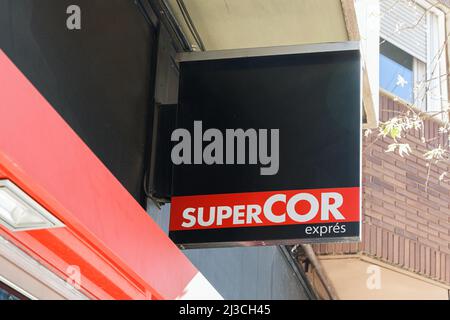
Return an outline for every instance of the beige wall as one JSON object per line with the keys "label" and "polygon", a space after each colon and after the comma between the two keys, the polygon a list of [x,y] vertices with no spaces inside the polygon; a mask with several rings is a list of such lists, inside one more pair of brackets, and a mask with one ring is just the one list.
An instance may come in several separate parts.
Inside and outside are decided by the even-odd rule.
{"label": "beige wall", "polygon": [[[184,0],[187,9],[205,45],[205,50],[215,50],[302,44],[313,43],[347,41],[348,37],[340,0],[245,0]],[[169,0],[170,7],[177,19],[187,31],[176,0]]]}
{"label": "beige wall", "polygon": [[[445,300],[449,299],[448,293],[449,287],[439,283],[389,265],[370,258],[354,256],[347,256],[327,257],[321,257],[321,262],[326,272],[333,284],[340,299],[382,299],[386,300],[395,299],[420,300],[426,300],[430,299]],[[379,287],[376,279],[372,277],[379,277]]]}

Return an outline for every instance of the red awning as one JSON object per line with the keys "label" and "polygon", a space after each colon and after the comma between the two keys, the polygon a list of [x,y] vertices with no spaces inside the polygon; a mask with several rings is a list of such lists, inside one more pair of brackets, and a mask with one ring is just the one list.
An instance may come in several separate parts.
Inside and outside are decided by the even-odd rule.
{"label": "red awning", "polygon": [[[109,171],[0,49],[0,178],[6,178],[12,181],[64,223],[67,227],[45,230],[14,232],[0,226],[0,235],[5,236],[60,276],[65,277],[69,266],[77,265],[82,273],[81,289],[93,298],[112,299],[172,299],[182,296],[191,280],[198,275],[198,271]],[[208,282],[204,281],[205,287],[211,287]]]}

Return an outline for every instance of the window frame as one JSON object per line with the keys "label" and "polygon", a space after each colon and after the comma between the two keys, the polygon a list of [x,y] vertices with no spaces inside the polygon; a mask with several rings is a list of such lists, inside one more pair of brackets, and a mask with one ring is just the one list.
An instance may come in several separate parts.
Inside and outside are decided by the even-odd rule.
{"label": "window frame", "polygon": [[[427,1],[421,0],[416,0],[417,4],[421,5],[426,9],[427,29],[427,50],[426,73],[428,81],[434,77],[438,77],[440,94],[440,102],[437,104],[432,101],[432,94],[429,89],[427,92],[427,101],[426,112],[438,112],[443,110],[443,104],[448,101],[448,88],[447,77],[443,75],[447,74],[447,61],[446,57],[447,49],[445,46],[442,52],[438,56],[439,71],[437,75],[434,75],[434,71],[433,62],[435,54],[438,54],[441,47],[445,45],[446,29],[445,24],[445,13],[434,5]],[[431,44],[432,38],[431,33],[437,31],[438,45],[437,53],[431,51]],[[437,18],[437,25],[433,27],[431,15],[435,15]],[[432,7],[427,8],[426,5],[430,6],[431,5]]]}
{"label": "window frame", "polygon": [[[391,95],[402,101],[407,104],[418,106],[414,92],[414,87],[417,82],[416,62],[419,61],[425,65],[425,62],[423,62],[412,55],[398,46],[385,39],[380,37],[380,54],[379,58],[380,64],[380,73],[379,77],[380,85],[380,89],[387,92]],[[393,79],[399,75],[403,76],[401,72],[395,71],[389,68],[382,69],[382,56],[392,61],[402,67],[411,71],[412,79],[406,79],[407,83],[411,85],[411,95],[409,98],[403,97],[400,93],[396,92],[397,86],[391,89],[383,87],[381,82],[383,78],[386,71],[390,74],[392,74],[392,80],[394,85],[396,80]],[[387,52],[383,52],[382,46],[386,44],[393,47],[396,50],[401,51],[401,54],[407,55],[411,60],[411,66],[410,68],[398,61],[391,55]],[[382,70],[385,70],[383,73]],[[393,53],[392,51],[389,53]]]}
{"label": "window frame", "polygon": [[[421,7],[425,10],[426,28],[427,45],[426,57],[426,61],[406,51],[402,47],[390,42],[395,46],[411,55],[414,60],[413,72],[414,88],[424,90],[416,87],[420,72],[417,69],[417,65],[421,63],[425,64],[426,69],[425,74],[426,81],[430,81],[433,77],[437,78],[440,101],[438,103],[432,100],[433,91],[427,90],[426,97],[421,103],[413,92],[413,105],[417,108],[425,112],[441,112],[448,103],[448,83],[446,75],[448,72],[447,60],[448,48],[445,44],[446,32],[446,14],[449,12],[438,4],[434,4],[427,0],[413,0],[414,4]],[[438,74],[433,71],[435,63],[433,62],[435,54],[432,52],[431,41],[431,33],[437,31],[438,43],[436,52],[438,52],[442,46],[445,46],[442,51],[438,56]],[[437,22],[435,26],[432,25],[432,14],[437,18]],[[391,39],[384,39],[389,42]],[[388,92],[395,96],[394,93]]]}

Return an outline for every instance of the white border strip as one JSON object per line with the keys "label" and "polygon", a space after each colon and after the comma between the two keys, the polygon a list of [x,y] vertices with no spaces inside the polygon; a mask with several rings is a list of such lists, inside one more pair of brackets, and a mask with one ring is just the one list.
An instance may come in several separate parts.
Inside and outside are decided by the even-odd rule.
{"label": "white border strip", "polygon": [[[48,292],[52,291],[55,294],[70,300],[89,300],[89,297],[47,268],[7,239],[0,235],[0,256],[10,263],[16,266],[18,271],[22,271],[30,277],[43,284],[44,287],[48,288]],[[48,299],[43,291],[41,296],[33,294],[26,288],[21,288],[8,279],[1,275],[1,269],[0,271],[0,280],[20,293],[33,300]]]}
{"label": "white border strip", "polygon": [[357,41],[348,41],[346,42],[323,43],[315,44],[308,44],[288,46],[265,47],[259,48],[236,49],[224,50],[219,50],[196,52],[188,52],[178,53],[176,57],[176,61],[179,62],[202,61],[207,60],[232,59],[237,58],[256,57],[282,55],[297,54],[328,52],[345,51],[360,50],[360,43]]}

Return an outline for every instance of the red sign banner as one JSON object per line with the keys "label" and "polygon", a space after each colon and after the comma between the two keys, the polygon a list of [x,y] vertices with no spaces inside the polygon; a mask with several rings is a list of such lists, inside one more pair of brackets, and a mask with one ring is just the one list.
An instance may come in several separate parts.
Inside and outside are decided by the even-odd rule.
{"label": "red sign banner", "polygon": [[228,194],[204,195],[172,197],[170,231],[181,230],[218,229],[226,228],[271,226],[284,225],[353,222],[359,221],[360,217],[359,201],[360,191],[360,187],[320,189],[238,193]]}

